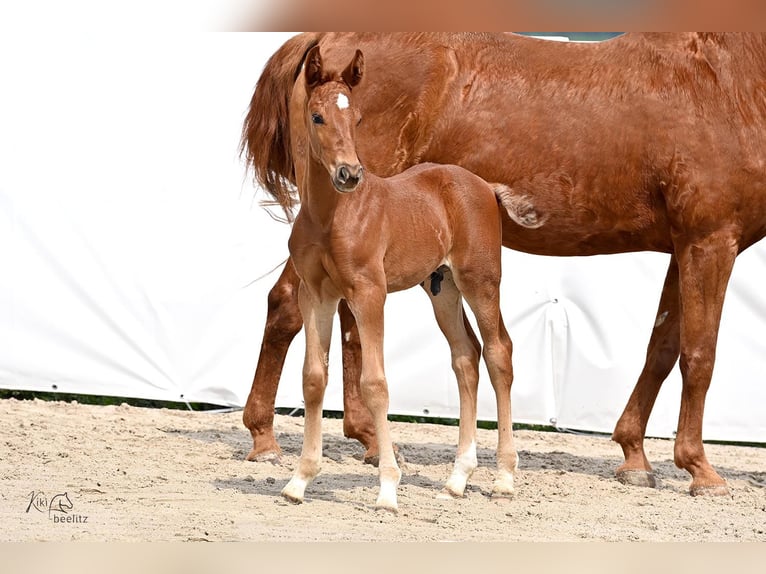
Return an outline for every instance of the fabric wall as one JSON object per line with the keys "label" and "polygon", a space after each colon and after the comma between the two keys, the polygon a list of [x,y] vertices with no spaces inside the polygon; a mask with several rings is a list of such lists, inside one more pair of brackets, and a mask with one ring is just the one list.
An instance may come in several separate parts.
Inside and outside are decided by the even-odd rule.
{"label": "fabric wall", "polygon": [[[0,388],[141,397],[242,406],[247,398],[265,321],[266,296],[287,256],[288,227],[273,220],[257,203],[263,197],[246,178],[237,151],[242,120],[253,88],[266,60],[290,34],[81,34],[58,31],[41,36],[1,37],[0,157]],[[669,256],[651,253],[571,259],[537,257],[504,250],[503,312],[514,343],[514,420],[610,433],[640,372]],[[715,374],[707,405],[704,434],[707,439],[766,441],[765,403],[766,334],[766,244],[759,244],[739,258],[726,301]],[[386,312],[386,357],[392,413],[457,417],[457,390],[449,363],[449,353],[422,292],[415,290],[390,296]],[[651,435],[673,436],[680,397],[680,377],[676,368],[662,390],[648,429]],[[301,406],[302,338],[300,334],[289,353],[276,404],[283,407]],[[335,331],[326,409],[341,409],[340,332]],[[494,396],[485,370],[480,385],[480,418],[494,419]]]}

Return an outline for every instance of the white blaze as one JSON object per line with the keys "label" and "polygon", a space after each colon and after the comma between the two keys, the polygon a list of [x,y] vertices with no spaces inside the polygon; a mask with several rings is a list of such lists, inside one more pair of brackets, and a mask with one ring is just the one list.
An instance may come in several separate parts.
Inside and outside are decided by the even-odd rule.
{"label": "white blaze", "polygon": [[349,107],[349,101],[346,95],[341,93],[338,96],[337,101],[337,105],[339,109],[345,109]]}

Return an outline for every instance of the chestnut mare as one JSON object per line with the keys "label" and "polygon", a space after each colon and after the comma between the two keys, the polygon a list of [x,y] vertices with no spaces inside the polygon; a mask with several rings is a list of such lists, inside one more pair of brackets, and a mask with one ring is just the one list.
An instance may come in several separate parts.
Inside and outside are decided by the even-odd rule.
{"label": "chestnut mare", "polygon": [[497,475],[492,494],[505,497],[513,493],[513,473],[518,459],[512,441],[511,411],[512,345],[502,320],[499,303],[502,229],[498,200],[514,222],[533,228],[543,224],[530,204],[503,185],[493,186],[461,167],[422,163],[386,180],[363,172],[355,147],[355,128],[362,118],[350,92],[360,84],[364,74],[364,56],[359,50],[341,74],[326,72],[318,45],[309,50],[304,68],[306,97],[301,110],[307,138],[304,167],[295,165],[301,204],[289,241],[290,254],[299,279],[298,300],[305,327],[306,351],[303,374],[305,418],[303,451],[293,476],[281,494],[291,502],[302,502],[307,484],[320,472],[322,403],[328,376],[328,361],[333,318],[340,300],[344,298],[357,323],[361,346],[361,398],[372,415],[379,448],[380,493],[375,507],[397,511],[396,491],[401,475],[392,447],[387,418],[389,399],[383,361],[383,311],[386,294],[422,284],[429,290],[437,321],[449,343],[460,396],[459,440],[453,473],[442,492],[445,497],[462,496],[468,479],[477,466],[476,441],[476,406],[480,344],[465,330],[461,296],[465,297],[475,315],[485,346],[483,352],[497,400],[498,432]]}
{"label": "chestnut mare", "polygon": [[[292,106],[306,98],[301,82],[295,82],[306,52],[318,42],[328,67],[345,65],[357,47],[366,54],[367,80],[354,95],[364,119],[357,132],[358,153],[369,170],[384,177],[426,160],[460,165],[488,180],[506,184],[550,217],[544,226],[533,230],[516,225],[503,216],[503,244],[514,249],[544,255],[573,256],[649,250],[670,253],[671,257],[642,372],[614,431],[613,439],[621,445],[626,460],[616,471],[620,481],[652,487],[656,482],[643,447],[646,426],[660,387],[679,357],[683,384],[674,456],[675,464],[691,473],[690,494],[727,494],[726,483],[707,461],[702,442],[703,408],[713,369],[724,295],[736,255],[766,235],[766,36],[759,34],[627,34],[598,44],[561,43],[507,34],[326,33],[296,35],[270,58],[257,84],[243,129],[242,144],[257,179],[287,211],[294,206],[295,167],[304,157],[302,122],[291,122]],[[301,327],[295,270],[289,262],[269,296],[269,312],[257,369],[243,419],[255,442],[249,460],[279,454],[272,430],[274,398],[287,346]],[[344,347],[344,433],[360,440],[374,455],[374,435],[368,414],[358,403],[359,350],[353,320],[341,305],[341,327],[350,340]]]}

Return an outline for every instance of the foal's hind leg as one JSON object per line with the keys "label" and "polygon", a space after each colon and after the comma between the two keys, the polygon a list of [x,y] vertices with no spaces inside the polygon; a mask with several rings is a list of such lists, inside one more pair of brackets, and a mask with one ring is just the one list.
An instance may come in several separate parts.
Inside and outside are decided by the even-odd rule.
{"label": "foal's hind leg", "polygon": [[621,483],[637,486],[656,487],[656,480],[651,466],[645,455],[643,444],[648,420],[661,386],[678,359],[680,351],[679,271],[676,259],[673,255],[666,275],[655,324],[648,346],[645,364],[634,389],[612,435],[612,439],[622,447],[625,459],[625,463],[616,469],[616,476]]}
{"label": "foal's hind leg", "polygon": [[431,300],[438,325],[445,336],[450,346],[452,367],[457,379],[460,399],[460,420],[457,452],[452,473],[438,497],[443,498],[462,497],[468,480],[478,465],[476,446],[476,410],[479,370],[479,357],[481,350],[478,340],[464,317],[461,295],[454,282],[450,271],[444,274],[439,294],[434,296],[426,284],[425,289]]}
{"label": "foal's hind leg", "polygon": [[483,354],[495,393],[497,404],[498,435],[497,462],[498,473],[493,485],[492,496],[500,498],[508,497],[513,493],[514,487],[513,474],[517,468],[518,458],[513,441],[511,407],[511,387],[513,379],[512,358],[512,343],[504,325],[499,305],[499,276],[465,273],[456,278],[460,289],[475,315],[484,345]]}

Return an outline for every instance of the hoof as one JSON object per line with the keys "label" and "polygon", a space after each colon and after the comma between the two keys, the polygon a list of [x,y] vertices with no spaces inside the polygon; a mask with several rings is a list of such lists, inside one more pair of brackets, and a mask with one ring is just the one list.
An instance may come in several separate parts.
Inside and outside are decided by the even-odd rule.
{"label": "hoof", "polygon": [[490,495],[493,500],[497,500],[512,499],[514,492],[514,479],[511,473],[504,471],[500,471],[493,484],[492,490]]}
{"label": "hoof", "polygon": [[507,501],[513,499],[513,491],[493,489],[490,495],[491,500],[496,501]]}
{"label": "hoof", "polygon": [[726,484],[718,484],[720,485],[697,486],[692,485],[690,488],[690,496],[729,496],[730,494],[729,490]]}
{"label": "hoof", "polygon": [[494,485],[492,490],[490,496],[492,500],[509,500],[513,498],[514,494],[514,488],[511,486],[500,486]]}
{"label": "hoof", "polygon": [[365,453],[363,460],[364,464],[369,464],[377,468],[379,465],[379,454],[369,455]]}
{"label": "hoof", "polygon": [[294,475],[281,491],[281,494],[284,499],[294,504],[301,504],[304,500],[304,495],[306,487],[309,481],[295,476]]}
{"label": "hoof", "polygon": [[375,505],[376,510],[383,510],[395,514],[398,512],[398,506],[396,489],[400,479],[400,472],[396,480],[382,479],[380,485],[380,490]]}
{"label": "hoof", "polygon": [[464,493],[459,493],[445,486],[436,496],[437,499],[444,500],[452,500],[464,498]]}
{"label": "hoof", "polygon": [[[369,454],[369,449],[365,454],[363,460],[364,464],[369,464],[375,467],[379,467],[379,456],[377,452],[373,454]],[[394,453],[396,462],[399,466],[403,466],[405,462],[404,457],[399,450],[395,446]]]}
{"label": "hoof", "polygon": [[619,482],[626,485],[642,487],[657,488],[657,481],[653,472],[642,470],[619,470],[614,474]]}
{"label": "hoof", "polygon": [[303,498],[301,498],[297,497],[285,492],[286,491],[282,491],[281,496],[286,500],[291,503],[296,505],[304,503],[303,502]]}
{"label": "hoof", "polygon": [[381,511],[395,516],[398,515],[398,507],[395,505],[384,504],[380,503],[376,503],[375,508],[376,511]]}
{"label": "hoof", "polygon": [[281,458],[280,453],[275,451],[261,452],[256,452],[255,450],[251,450],[249,454],[245,458],[245,460],[253,462],[266,462],[270,463],[274,465],[281,465]]}

